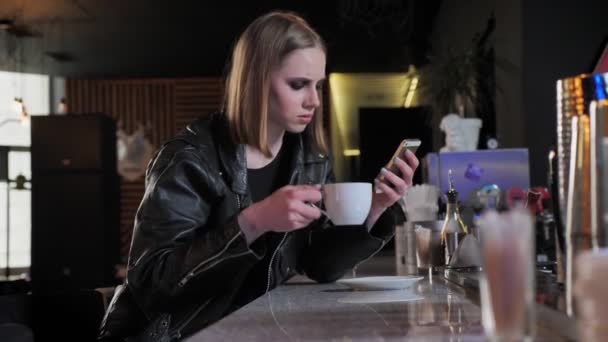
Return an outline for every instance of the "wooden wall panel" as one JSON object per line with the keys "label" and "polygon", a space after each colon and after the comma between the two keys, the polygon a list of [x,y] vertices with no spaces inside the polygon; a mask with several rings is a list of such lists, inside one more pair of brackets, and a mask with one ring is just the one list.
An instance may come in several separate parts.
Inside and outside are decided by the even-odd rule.
{"label": "wooden wall panel", "polygon": [[[218,78],[192,78],[190,79],[159,79],[113,80],[68,79],[66,86],[67,105],[70,113],[80,113],[101,112],[114,118],[129,135],[141,125],[147,125],[146,135],[155,148],[159,148],[161,144],[198,117],[220,109],[223,93],[223,81]],[[134,217],[144,192],[144,177],[132,183],[123,179],[121,183],[121,252],[125,263],[127,257],[131,239]]]}
{"label": "wooden wall panel", "polygon": [[183,79],[176,81],[175,88],[175,126],[176,130],[182,129],[189,123],[193,121],[202,114],[205,115],[221,109],[221,103],[223,96],[223,91],[224,85],[222,79]]}

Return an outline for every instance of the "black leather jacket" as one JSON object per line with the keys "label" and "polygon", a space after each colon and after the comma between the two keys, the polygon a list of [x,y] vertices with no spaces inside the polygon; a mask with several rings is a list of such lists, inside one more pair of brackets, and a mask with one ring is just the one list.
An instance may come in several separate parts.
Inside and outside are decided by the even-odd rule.
{"label": "black leather jacket", "polygon": [[[133,340],[142,341],[166,341],[186,336],[220,319],[234,308],[233,299],[254,287],[242,284],[248,273],[266,254],[276,252],[266,249],[265,243],[256,241],[249,246],[237,222],[238,213],[251,204],[247,181],[247,171],[244,146],[232,143],[229,137],[225,115],[214,114],[191,125],[172,140],[164,144],[150,164],[146,176],[146,190],[136,217],[129,259],[127,282],[117,289],[102,325],[102,336],[137,335]],[[320,282],[331,282],[341,277],[345,271],[379,251],[394,234],[395,215],[403,215],[396,205],[387,210],[369,232],[364,226],[348,227],[333,227],[331,223],[321,219],[306,228],[285,234],[269,267],[269,287],[273,288],[298,272]],[[290,134],[288,139],[293,139],[292,164],[290,184],[320,184],[333,181],[331,162],[329,158],[312,150],[305,134]]]}

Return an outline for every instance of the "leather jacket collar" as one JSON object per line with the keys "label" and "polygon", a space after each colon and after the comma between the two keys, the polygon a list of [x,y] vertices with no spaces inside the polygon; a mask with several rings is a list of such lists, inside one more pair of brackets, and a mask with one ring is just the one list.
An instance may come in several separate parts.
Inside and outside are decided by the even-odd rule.
{"label": "leather jacket collar", "polygon": [[[218,159],[221,170],[221,175],[230,186],[232,191],[238,194],[244,195],[248,193],[247,172],[247,164],[245,152],[245,146],[242,144],[235,144],[232,140],[228,128],[228,122],[226,116],[222,113],[215,113],[210,115],[210,119],[202,119],[188,126],[185,132],[177,138],[187,140],[192,143],[193,138],[199,146],[203,147],[213,141],[218,154]],[[286,138],[292,148],[292,158],[290,184],[298,184],[302,168],[305,163],[326,161],[327,157],[326,155],[305,150],[305,145],[306,134],[300,134],[286,133]],[[204,125],[210,125],[208,132],[212,132],[213,138],[206,137],[200,132],[205,132]]]}

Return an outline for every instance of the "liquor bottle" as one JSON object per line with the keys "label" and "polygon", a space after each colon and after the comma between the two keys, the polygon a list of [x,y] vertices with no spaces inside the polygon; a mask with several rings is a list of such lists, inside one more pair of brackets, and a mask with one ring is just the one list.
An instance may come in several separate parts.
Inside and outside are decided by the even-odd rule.
{"label": "liquor bottle", "polygon": [[529,189],[526,195],[526,199],[525,208],[527,208],[532,216],[534,217],[542,212],[541,196],[542,196],[541,192],[536,191],[534,191],[539,189],[537,189],[531,190],[533,189]]}
{"label": "liquor bottle", "polygon": [[441,233],[441,241],[444,249],[446,265],[449,265],[454,254],[465,235],[469,233],[467,226],[463,223],[458,206],[458,193],[454,188],[454,183],[452,175],[452,170],[448,170],[449,185],[449,189],[446,194],[447,203],[446,214]]}
{"label": "liquor bottle", "polygon": [[498,185],[494,184],[486,184],[479,189],[476,193],[476,199],[474,204],[472,207],[473,210],[472,225],[468,227],[469,233],[476,237],[479,240],[481,240],[480,235],[479,226],[482,214],[487,211],[497,211],[502,204],[501,201],[501,195],[502,191]]}
{"label": "liquor bottle", "polygon": [[531,214],[536,221],[536,254],[537,266],[551,267],[553,271],[553,265],[556,260],[555,250],[556,246],[555,241],[555,235],[556,231],[555,224],[555,220],[553,214],[548,210],[551,197],[548,189],[543,187],[534,187],[528,190],[526,205]]}

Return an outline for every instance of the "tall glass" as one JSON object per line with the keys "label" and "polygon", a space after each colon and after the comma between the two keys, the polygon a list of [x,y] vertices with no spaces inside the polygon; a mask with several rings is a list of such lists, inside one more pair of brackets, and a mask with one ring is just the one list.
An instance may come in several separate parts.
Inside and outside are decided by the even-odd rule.
{"label": "tall glass", "polygon": [[534,259],[535,235],[533,222],[530,213],[524,209],[518,209],[502,214],[491,212],[485,213],[480,220],[481,248],[482,253],[483,273],[480,280],[480,286],[482,313],[482,322],[486,336],[493,341],[523,341],[532,339],[535,334],[535,278]]}
{"label": "tall glass", "polygon": [[587,251],[580,253],[575,259],[576,274],[573,291],[575,296],[578,339],[585,342],[608,341],[608,326],[606,322],[608,319],[608,298],[606,295],[606,281],[608,278],[608,248],[601,248],[597,252]]}

